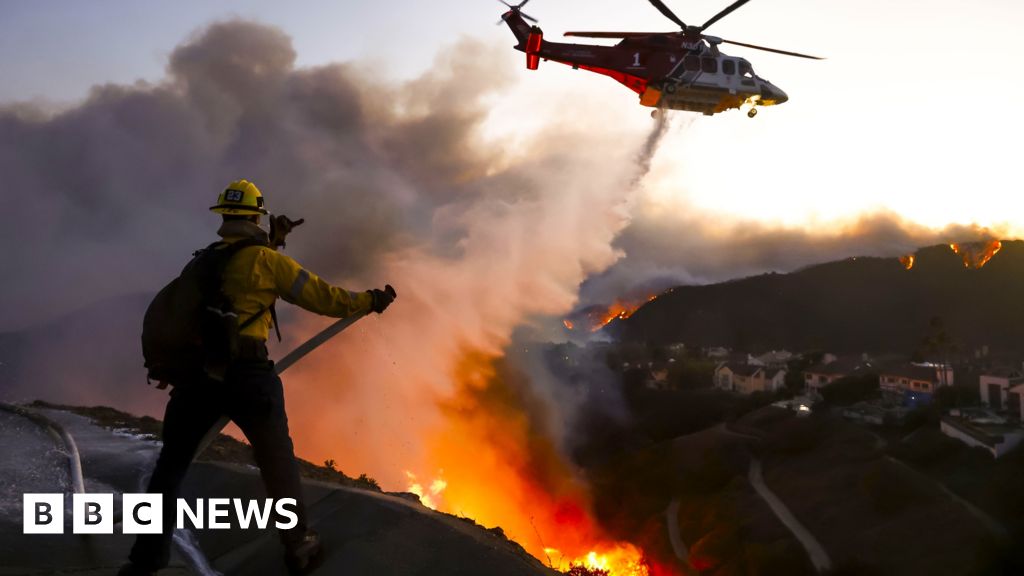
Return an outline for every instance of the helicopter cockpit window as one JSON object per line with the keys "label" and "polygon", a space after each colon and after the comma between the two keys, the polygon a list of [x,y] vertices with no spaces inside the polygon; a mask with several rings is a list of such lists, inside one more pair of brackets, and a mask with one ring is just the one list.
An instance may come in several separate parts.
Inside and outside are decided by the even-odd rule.
{"label": "helicopter cockpit window", "polygon": [[736,72],[736,64],[734,60],[727,59],[722,61],[722,70],[724,74],[730,75],[734,75]]}
{"label": "helicopter cockpit window", "polygon": [[706,57],[701,59],[701,68],[702,72],[707,73],[718,73],[718,64],[715,58]]}
{"label": "helicopter cockpit window", "polygon": [[748,78],[753,78],[753,73],[752,68],[749,63],[745,61],[741,61],[739,64],[739,70],[740,74]]}
{"label": "helicopter cockpit window", "polygon": [[684,59],[684,67],[686,71],[699,71],[701,68],[700,57],[693,55],[687,55]]}

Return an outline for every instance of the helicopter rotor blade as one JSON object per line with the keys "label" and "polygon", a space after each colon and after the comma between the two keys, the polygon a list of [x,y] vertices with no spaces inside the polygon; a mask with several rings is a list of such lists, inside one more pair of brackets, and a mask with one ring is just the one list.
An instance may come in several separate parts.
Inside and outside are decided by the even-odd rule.
{"label": "helicopter rotor blade", "polygon": [[515,6],[516,10],[519,11],[520,15],[524,17],[524,19],[531,21],[535,23],[539,23],[537,19],[526,14],[521,12],[521,8],[527,4],[531,0],[522,0],[519,4]]}
{"label": "helicopter rotor blade", "polygon": [[598,32],[588,31],[573,31],[571,32],[565,32],[563,36],[598,38],[631,38],[653,36],[658,36],[675,35],[679,33],[673,32],[668,33],[662,32],[608,32],[602,31]]}
{"label": "helicopter rotor blade", "polygon": [[[540,23],[537,19],[521,11],[521,7],[531,0],[524,0],[518,4],[514,5],[509,3],[505,0],[496,0],[508,7],[512,11],[516,12],[525,19],[535,23]],[[495,25],[500,25],[504,22],[504,18],[498,21]]]}
{"label": "helicopter rotor blade", "polygon": [[683,29],[687,28],[686,24],[680,19],[660,0],[650,0],[648,1],[664,15],[678,25]]}
{"label": "helicopter rotor blade", "polygon": [[751,0],[738,0],[718,13],[703,24],[699,29],[702,31],[726,16]]}
{"label": "helicopter rotor blade", "polygon": [[722,39],[721,40],[722,43],[736,45],[779,54],[803,58],[819,60],[824,60],[825,58],[821,57],[777,49],[752,44]]}

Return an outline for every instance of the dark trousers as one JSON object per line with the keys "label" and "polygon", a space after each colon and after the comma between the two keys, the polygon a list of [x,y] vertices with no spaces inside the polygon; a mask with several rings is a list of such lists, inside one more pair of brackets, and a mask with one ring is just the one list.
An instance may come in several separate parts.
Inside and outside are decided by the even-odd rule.
{"label": "dark trousers", "polygon": [[231,366],[223,382],[200,378],[193,384],[176,387],[172,390],[163,421],[163,445],[146,492],[163,494],[163,534],[143,534],[138,536],[130,554],[130,560],[138,566],[156,570],[165,567],[168,562],[176,514],[176,502],[181,484],[200,442],[211,427],[223,416],[229,417],[243,432],[251,445],[269,497],[273,499],[294,498],[297,502],[298,523],[295,528],[279,533],[286,548],[302,539],[307,527],[305,507],[302,499],[299,473],[289,433],[281,381],[273,371],[271,362],[251,362]]}

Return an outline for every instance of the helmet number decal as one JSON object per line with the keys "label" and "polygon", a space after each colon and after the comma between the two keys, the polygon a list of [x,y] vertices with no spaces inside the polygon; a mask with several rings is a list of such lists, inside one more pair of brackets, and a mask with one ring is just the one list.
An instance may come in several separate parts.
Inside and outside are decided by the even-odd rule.
{"label": "helmet number decal", "polygon": [[225,191],[225,201],[230,202],[241,202],[244,194],[242,191],[230,189]]}

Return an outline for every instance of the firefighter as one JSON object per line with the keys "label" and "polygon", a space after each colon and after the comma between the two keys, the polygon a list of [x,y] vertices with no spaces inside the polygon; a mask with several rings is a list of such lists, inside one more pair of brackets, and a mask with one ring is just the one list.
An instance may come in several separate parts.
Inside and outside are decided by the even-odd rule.
{"label": "firefighter", "polygon": [[287,423],[282,386],[268,357],[266,343],[272,323],[277,329],[273,304],[278,297],[315,313],[340,318],[371,311],[382,313],[394,299],[393,292],[375,289],[356,293],[331,285],[273,248],[284,245],[284,236],[302,220],[294,222],[283,216],[271,216],[272,238],[259,226],[261,217],[268,215],[261,193],[254,183],[242,179],[231,183],[209,210],[221,214],[224,220],[218,232],[226,245],[243,240],[258,241],[239,250],[224,264],[221,287],[224,295],[230,300],[237,315],[237,347],[221,378],[199,372],[190,382],[174,383],[163,421],[163,445],[146,491],[163,494],[163,533],[139,535],[119,576],[151,575],[168,564],[179,487],[202,439],[221,417],[227,416],[242,430],[249,442],[270,499],[294,498],[297,503],[295,528],[279,531],[285,551],[285,563],[292,574],[304,574],[312,570],[323,555],[318,535],[309,529],[301,491],[300,478]]}

